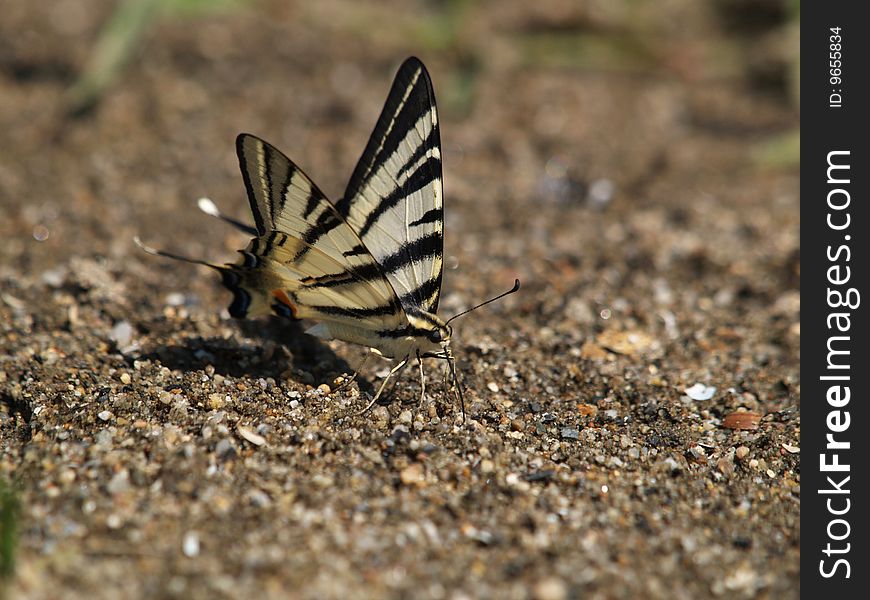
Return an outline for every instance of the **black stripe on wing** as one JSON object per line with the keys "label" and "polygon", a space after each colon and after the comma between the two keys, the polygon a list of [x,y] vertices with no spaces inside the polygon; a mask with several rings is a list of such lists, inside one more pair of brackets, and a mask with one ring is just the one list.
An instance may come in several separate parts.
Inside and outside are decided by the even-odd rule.
{"label": "black stripe on wing", "polygon": [[[311,277],[299,280],[307,287],[314,288],[328,288],[357,283],[361,279],[366,279],[379,276],[383,273],[387,274],[407,268],[413,263],[429,258],[440,252],[443,244],[443,239],[440,232],[434,232],[404,245],[383,259],[380,264],[376,263],[369,263],[358,266],[351,272],[328,273],[317,277]],[[438,281],[431,279],[421,282],[420,287],[400,297],[400,300],[411,301],[413,306],[421,307],[434,286],[440,290],[440,272]]]}
{"label": "black stripe on wing", "polygon": [[[364,224],[359,232],[360,237],[364,238],[372,227],[382,215],[412,194],[421,190],[440,178],[441,168],[441,162],[439,158],[431,156],[405,180],[401,186],[394,188],[390,194],[380,200],[377,206],[367,216]],[[441,221],[443,217],[443,209],[439,208],[430,209],[436,212],[437,218],[429,222]]]}
{"label": "black stripe on wing", "polygon": [[[423,64],[416,57],[410,57],[400,67],[382,111],[365,149],[352,174],[342,200],[336,205],[343,217],[348,215],[353,198],[365,187],[366,182],[372,174],[378,171],[383,164],[399,150],[399,144],[423,116],[435,109],[435,98],[431,80]],[[401,170],[406,170],[415,163],[410,160],[415,154],[422,158],[428,149],[440,148],[440,138],[436,121],[432,130],[420,148],[416,148],[408,160],[402,164]],[[440,161],[432,175],[440,178]]]}

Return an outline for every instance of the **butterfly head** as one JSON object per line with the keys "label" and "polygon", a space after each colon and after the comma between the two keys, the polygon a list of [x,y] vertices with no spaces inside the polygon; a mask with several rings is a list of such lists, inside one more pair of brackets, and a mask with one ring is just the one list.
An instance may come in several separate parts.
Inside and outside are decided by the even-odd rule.
{"label": "butterfly head", "polygon": [[452,335],[452,326],[445,324],[437,324],[430,330],[427,336],[428,339],[431,344],[441,346],[439,347],[446,351],[448,349]]}
{"label": "butterfly head", "polygon": [[417,348],[417,352],[422,356],[437,357],[445,357],[450,354],[449,350],[452,334],[452,327],[435,314],[421,311],[419,314],[409,315],[410,328],[413,332],[412,337]]}

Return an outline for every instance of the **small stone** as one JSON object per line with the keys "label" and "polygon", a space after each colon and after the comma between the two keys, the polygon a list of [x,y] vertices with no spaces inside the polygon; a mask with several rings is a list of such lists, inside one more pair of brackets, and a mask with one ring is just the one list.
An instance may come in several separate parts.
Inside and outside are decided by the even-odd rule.
{"label": "small stone", "polygon": [[97,416],[103,421],[107,421],[112,417],[112,413],[108,410],[104,410],[100,412],[99,412]]}
{"label": "small stone", "polygon": [[578,413],[582,416],[595,416],[598,411],[598,407],[594,405],[586,403],[581,403],[577,405]]}
{"label": "small stone", "polygon": [[498,393],[499,389],[498,385],[494,382],[487,382],[487,387],[490,391],[494,393]]}
{"label": "small stone", "polygon": [[331,389],[329,385],[324,383],[325,384],[320,384],[317,389],[321,394],[325,396],[330,394],[331,393]]}
{"label": "small stone", "polygon": [[695,462],[700,463],[706,463],[707,459],[706,454],[704,450],[701,446],[696,445],[689,448],[687,452],[687,458]]}
{"label": "small stone", "polygon": [[715,394],[717,388],[713,386],[707,386],[701,383],[697,383],[692,386],[684,390],[687,396],[693,400],[698,401],[703,401],[710,400]]}
{"label": "small stone", "polygon": [[508,473],[505,477],[505,483],[509,486],[518,490],[522,491],[526,491],[530,489],[531,485],[517,473]]}
{"label": "small stone", "polygon": [[120,380],[123,384],[127,385],[131,383],[131,376],[127,373],[122,373],[120,376]]}
{"label": "small stone", "polygon": [[271,503],[271,499],[267,493],[262,490],[254,488],[245,495],[253,507],[258,508],[267,508]]}
{"label": "small stone", "polygon": [[165,304],[168,306],[177,307],[181,306],[185,304],[185,297],[183,293],[179,292],[173,292],[165,295]]}
{"label": "small stone", "polygon": [[66,275],[66,268],[61,266],[50,270],[44,271],[41,276],[42,282],[51,287],[58,288],[62,286]]}
{"label": "small stone", "polygon": [[751,430],[758,429],[761,416],[760,414],[748,412],[734,412],[726,416],[722,422],[722,427],[730,429],[741,430]]}
{"label": "small stone", "polygon": [[672,457],[668,456],[663,462],[667,470],[673,475],[679,474],[682,470],[679,463]]}
{"label": "small stone", "polygon": [[493,461],[488,459],[483,459],[480,464],[480,469],[482,474],[489,474],[495,471],[495,465]]}
{"label": "small stone", "polygon": [[571,427],[562,427],[560,430],[561,439],[579,440],[580,436],[580,433],[578,429]]}
{"label": "small stone", "polygon": [[215,453],[218,458],[225,460],[232,459],[236,454],[236,450],[232,443],[229,439],[222,439],[216,444]]}
{"label": "small stone", "polygon": [[567,587],[564,581],[553,577],[549,577],[536,583],[532,591],[532,595],[535,600],[565,600],[567,597]]}
{"label": "small stone", "polygon": [[213,410],[220,410],[225,405],[224,395],[217,393],[211,393],[208,398],[208,406]]}
{"label": "small stone", "polygon": [[97,433],[94,437],[94,441],[97,446],[107,447],[111,445],[113,441],[113,436],[112,432],[107,429],[103,429]]}
{"label": "small stone", "polygon": [[242,438],[256,446],[262,446],[266,444],[266,439],[257,433],[249,427],[242,425],[237,425],[237,431]]}
{"label": "small stone", "polygon": [[110,493],[114,495],[124,493],[130,489],[128,470],[124,469],[114,475],[107,485],[107,488]]}
{"label": "small stone", "polygon": [[120,516],[114,513],[109,515],[106,519],[106,524],[108,528],[113,529],[118,529],[122,526],[123,522]]}
{"label": "small stone", "polygon": [[418,485],[425,481],[425,474],[423,466],[421,463],[413,463],[400,472],[400,478],[403,484],[408,485]]}
{"label": "small stone", "polygon": [[109,334],[109,338],[120,348],[124,348],[129,346],[133,333],[133,327],[128,321],[123,320],[114,325]]}
{"label": "small stone", "polygon": [[735,454],[736,458],[741,461],[747,457],[750,451],[748,447],[744,446],[741,446],[736,449]]}
{"label": "small stone", "polygon": [[734,472],[734,464],[730,456],[726,455],[717,461],[717,468],[721,473],[727,477],[730,477]]}
{"label": "small stone", "polygon": [[410,424],[413,418],[411,410],[406,410],[401,412],[398,419],[400,423],[406,424]]}
{"label": "small stone", "polygon": [[198,556],[200,552],[200,542],[198,534],[192,531],[185,533],[182,544],[182,548],[184,555],[190,558]]}

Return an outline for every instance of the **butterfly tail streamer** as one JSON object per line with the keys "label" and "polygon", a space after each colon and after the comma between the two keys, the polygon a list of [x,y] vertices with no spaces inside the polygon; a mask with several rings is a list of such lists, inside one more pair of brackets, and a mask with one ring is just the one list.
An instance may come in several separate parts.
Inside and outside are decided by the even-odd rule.
{"label": "butterfly tail streamer", "polygon": [[197,207],[203,212],[227,223],[244,233],[253,236],[258,236],[257,229],[238,220],[228,216],[221,212],[211,199],[204,197],[197,200]]}

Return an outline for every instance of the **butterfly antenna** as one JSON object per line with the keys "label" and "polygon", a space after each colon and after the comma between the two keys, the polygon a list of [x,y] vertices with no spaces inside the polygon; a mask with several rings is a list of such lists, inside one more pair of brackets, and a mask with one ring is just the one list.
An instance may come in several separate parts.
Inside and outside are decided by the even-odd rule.
{"label": "butterfly antenna", "polygon": [[253,236],[259,235],[256,229],[246,224],[231,217],[227,216],[222,213],[211,199],[204,197],[197,200],[197,205],[202,212],[217,218],[233,226],[243,232]]}
{"label": "butterfly antenna", "polygon": [[445,324],[448,324],[455,319],[468,313],[478,309],[486,305],[516,292],[520,289],[520,283],[519,279],[516,279],[513,288],[497,296],[485,301],[450,318]]}

